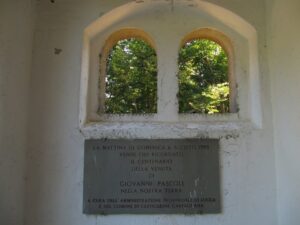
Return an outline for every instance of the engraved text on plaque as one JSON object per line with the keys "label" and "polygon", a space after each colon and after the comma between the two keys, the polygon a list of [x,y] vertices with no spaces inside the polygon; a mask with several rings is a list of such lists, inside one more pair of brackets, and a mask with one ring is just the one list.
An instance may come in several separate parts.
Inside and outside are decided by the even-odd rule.
{"label": "engraved text on plaque", "polygon": [[217,213],[221,212],[220,201],[219,153],[219,141],[215,139],[169,139],[155,140],[86,140],[85,145],[84,174],[84,187],[83,212],[87,214],[188,214]]}

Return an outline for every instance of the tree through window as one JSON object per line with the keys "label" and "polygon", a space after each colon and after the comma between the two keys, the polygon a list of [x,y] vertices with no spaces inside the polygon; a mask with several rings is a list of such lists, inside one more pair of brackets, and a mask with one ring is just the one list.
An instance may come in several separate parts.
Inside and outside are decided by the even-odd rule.
{"label": "tree through window", "polygon": [[[106,60],[106,74],[104,80],[105,87],[104,100],[104,112],[110,114],[142,114],[157,113],[157,59],[155,49],[142,38],[123,38],[116,42],[109,50]],[[215,42],[208,39],[198,38],[185,41],[183,46],[180,50],[178,60],[179,72],[178,76],[179,86],[178,100],[179,104],[179,113],[202,113],[209,114],[234,112],[230,108],[230,100],[229,69],[229,60],[223,48]]]}
{"label": "tree through window", "polygon": [[221,113],[227,113],[230,111],[229,106],[229,91],[228,68],[228,58],[222,47],[213,41],[205,39],[196,39],[191,41],[186,42],[184,46],[180,49],[178,62],[179,68],[179,72],[178,76],[179,82],[179,92],[178,96],[179,106],[179,113],[204,113],[208,114]]}
{"label": "tree through window", "polygon": [[157,59],[155,51],[146,41],[134,38],[119,40],[116,45],[111,49],[107,59],[105,83],[106,83],[105,94],[105,113],[119,114],[128,113],[134,114],[155,113],[157,112]]}

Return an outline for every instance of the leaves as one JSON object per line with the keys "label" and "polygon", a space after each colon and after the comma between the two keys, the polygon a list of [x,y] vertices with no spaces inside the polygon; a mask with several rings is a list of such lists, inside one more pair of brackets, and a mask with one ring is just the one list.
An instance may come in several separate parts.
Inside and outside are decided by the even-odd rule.
{"label": "leaves", "polygon": [[[106,87],[105,93],[106,97],[105,104],[105,113],[157,113],[157,59],[155,51],[152,47],[142,40],[132,38],[128,39],[120,40],[111,50],[107,60]],[[206,113],[208,114],[229,112],[229,95],[228,72],[228,59],[223,49],[217,44],[211,40],[199,39],[187,43],[180,50],[178,59],[179,73],[178,75],[179,89],[178,97],[180,113]]]}
{"label": "leaves", "polygon": [[118,42],[112,49],[109,55],[107,63],[106,90],[105,113],[155,113],[157,110],[157,63],[155,50],[144,41],[136,39],[126,39]]}
{"label": "leaves", "polygon": [[219,45],[212,41],[203,39],[199,39],[186,43],[184,47],[180,51],[178,60],[179,68],[179,92],[178,96],[179,104],[179,113],[206,113],[210,114],[217,113],[224,113],[229,112],[229,98],[228,69],[228,59],[223,49]]}

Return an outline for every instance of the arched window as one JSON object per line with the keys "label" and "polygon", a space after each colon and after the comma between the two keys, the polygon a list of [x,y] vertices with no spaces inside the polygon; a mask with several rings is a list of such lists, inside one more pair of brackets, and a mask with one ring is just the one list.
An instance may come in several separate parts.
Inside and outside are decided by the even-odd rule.
{"label": "arched window", "polygon": [[[175,12],[161,9],[168,6],[167,2],[161,1],[146,1],[142,3],[131,2],[102,16],[85,29],[83,38],[82,67],[80,105],[80,128],[90,137],[106,137],[107,133],[101,133],[103,128],[109,129],[110,134],[120,137],[128,136],[132,137],[127,126],[131,125],[136,137],[170,137],[170,132],[181,137],[181,132],[177,131],[179,125],[185,126],[188,132],[183,132],[185,137],[194,137],[197,128],[206,132],[205,122],[209,125],[208,130],[221,129],[229,130],[237,125],[243,125],[249,122],[260,128],[262,124],[260,98],[260,78],[257,47],[257,34],[255,28],[238,16],[227,10],[202,0],[192,8],[187,1],[179,1]],[[205,41],[213,46],[211,61],[221,59],[221,69],[216,67],[220,64],[213,64],[213,75],[203,73],[207,80],[195,82],[194,89],[188,86],[190,79],[184,80],[182,74],[191,60],[179,62],[178,70],[178,55],[180,60],[184,58],[179,52],[187,51],[189,47],[193,46]],[[114,133],[116,126],[120,126],[123,133]],[[118,60],[118,54],[126,55],[126,60]],[[136,46],[143,46],[132,51],[128,46]],[[179,24],[173,24],[179,15],[181,19]],[[186,74],[190,77],[203,69]],[[189,129],[190,123],[198,127],[194,130]],[[214,74],[222,74],[220,79],[215,79]],[[202,62],[195,57],[194,62]],[[146,77],[150,79],[146,82],[142,82]],[[204,84],[209,78],[212,82]],[[227,75],[219,71],[227,71]],[[144,127],[149,130],[144,133]],[[217,115],[206,116],[213,113]],[[147,59],[142,58],[147,55]]]}
{"label": "arched window", "polygon": [[100,59],[101,66],[100,83],[99,87],[100,99],[99,113],[118,114],[140,114],[157,113],[157,59],[155,50],[152,43],[143,32],[131,29],[122,29],[124,30],[115,33],[109,38],[105,46]]}
{"label": "arched window", "polygon": [[179,107],[179,113],[203,113],[208,114],[236,112],[235,101],[235,88],[233,84],[234,82],[231,65],[232,65],[232,54],[230,49],[229,50],[229,55],[224,47],[230,48],[228,41],[225,36],[216,31],[209,29],[203,29],[190,33],[183,41],[179,53],[178,61],[179,71],[178,75],[179,89],[178,97]]}

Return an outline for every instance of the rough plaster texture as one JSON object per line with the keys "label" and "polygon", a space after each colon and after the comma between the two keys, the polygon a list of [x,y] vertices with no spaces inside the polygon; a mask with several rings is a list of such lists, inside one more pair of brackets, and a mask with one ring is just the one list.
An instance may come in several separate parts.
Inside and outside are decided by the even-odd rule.
{"label": "rough plaster texture", "polygon": [[300,69],[299,65],[300,53],[300,47],[299,43],[300,37],[300,31],[299,24],[300,16],[299,12],[300,8],[300,2],[296,0],[271,0],[266,2],[268,3],[268,45],[269,67],[272,84],[272,96],[274,116],[274,125],[275,131],[274,138],[275,142],[277,175],[278,201],[278,216],[280,225],[296,225],[300,224],[300,166],[299,162],[300,154],[300,140],[299,136],[300,124],[300,105],[298,104],[300,96],[299,88],[300,84]]}
{"label": "rough plaster texture", "polygon": [[23,225],[24,203],[25,158],[27,143],[27,133],[28,99],[31,68],[33,28],[33,23],[34,7],[30,0],[19,1],[15,0],[1,0],[0,3],[0,225]]}
{"label": "rough plaster texture", "polygon": [[[221,141],[221,154],[223,213],[218,215],[191,216],[171,215],[135,216],[131,215],[109,216],[87,216],[82,214],[83,149],[84,138],[79,129],[79,93],[81,69],[82,36],[85,28],[103,14],[130,1],[73,0],[75,1],[62,0],[58,1],[37,1],[37,15],[35,35],[31,90],[29,141],[27,159],[28,168],[27,172],[28,178],[26,186],[25,225],[47,225],[84,224],[88,225],[147,224],[172,224],[249,225],[276,225],[275,172],[272,134],[273,134],[269,88],[269,81],[265,63],[260,61],[261,74],[259,82],[262,86],[261,99],[263,107],[262,112],[262,129],[256,129],[243,123],[239,124],[235,118],[231,125],[216,122],[212,128],[209,123],[185,124],[182,131],[182,125],[175,124],[162,130],[155,125],[149,126],[145,124],[143,133],[138,131],[134,123],[122,126],[118,124],[96,131],[109,138],[119,138],[142,137],[140,138],[163,137],[175,138],[182,137],[219,137]],[[263,60],[266,56],[265,43],[265,28],[264,5],[260,0],[247,1],[227,0],[211,1],[233,11],[254,26],[258,33],[259,58]],[[165,19],[162,12],[159,17],[154,16],[152,30],[159,29],[160,21]],[[178,18],[174,17],[172,28],[178,26],[178,33],[186,26],[180,22]],[[240,76],[240,82],[248,82],[245,74]],[[175,72],[166,67],[165,74],[170,74]],[[172,9],[172,1],[166,1],[170,6],[168,10]],[[168,35],[167,30],[161,30],[161,34]],[[170,37],[170,42],[176,41]]]}

